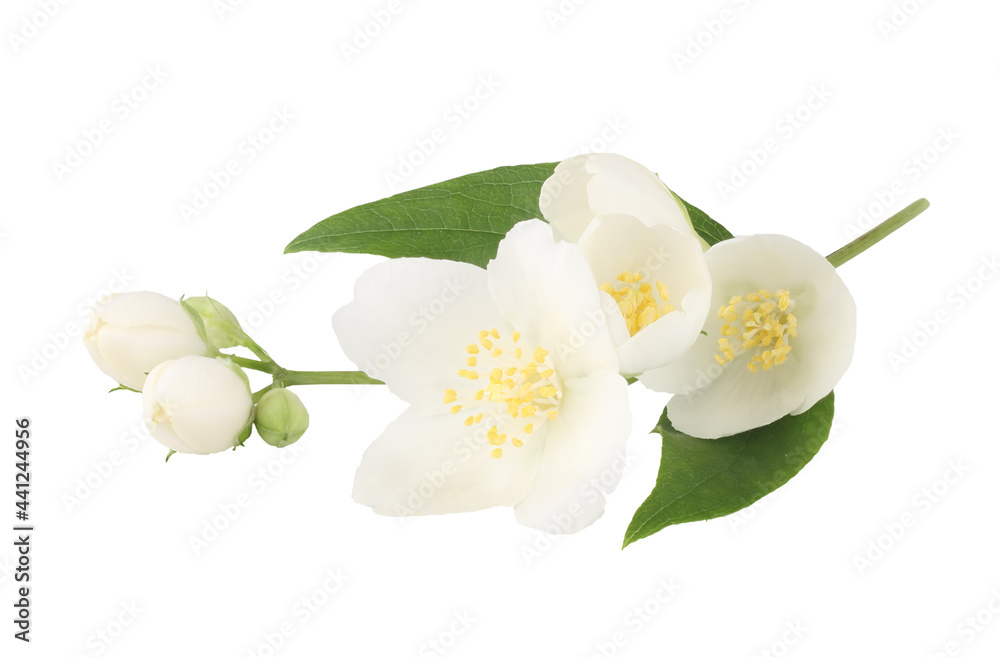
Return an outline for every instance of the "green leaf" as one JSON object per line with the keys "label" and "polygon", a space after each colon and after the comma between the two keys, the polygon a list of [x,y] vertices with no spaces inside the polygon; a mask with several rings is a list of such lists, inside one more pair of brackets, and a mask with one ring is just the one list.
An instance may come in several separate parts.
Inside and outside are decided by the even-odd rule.
{"label": "green leaf", "polygon": [[704,212],[686,201],[675,193],[674,194],[675,198],[684,204],[689,214],[692,225],[697,233],[707,242],[709,246],[728,239],[732,239],[733,235],[724,227],[712,219]]}
{"label": "green leaf", "polygon": [[623,547],[657,532],[671,525],[720,517],[739,511],[785,484],[811,460],[828,438],[834,413],[834,398],[832,392],[805,413],[795,416],[787,416],[769,425],[729,437],[712,440],[695,438],[674,430],[665,411],[654,431],[663,437],[661,464],[654,489],[637,511],[626,532]]}
{"label": "green leaf", "polygon": [[483,267],[495,256],[499,242],[514,225],[521,221],[540,217],[539,198],[542,184],[553,172],[555,163],[503,167],[472,174],[404,193],[353,208],[327,218],[295,238],[285,249],[285,253],[308,251],[364,253],[394,257],[424,257],[468,262]]}

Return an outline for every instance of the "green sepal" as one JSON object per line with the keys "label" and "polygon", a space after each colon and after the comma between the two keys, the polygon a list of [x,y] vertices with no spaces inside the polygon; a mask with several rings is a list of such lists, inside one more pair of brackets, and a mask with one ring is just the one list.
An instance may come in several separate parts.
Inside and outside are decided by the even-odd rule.
{"label": "green sepal", "polygon": [[202,322],[205,332],[206,339],[218,349],[242,346],[246,346],[250,339],[241,327],[237,318],[226,306],[206,295],[199,297],[191,297],[181,301],[189,313],[197,313]]}

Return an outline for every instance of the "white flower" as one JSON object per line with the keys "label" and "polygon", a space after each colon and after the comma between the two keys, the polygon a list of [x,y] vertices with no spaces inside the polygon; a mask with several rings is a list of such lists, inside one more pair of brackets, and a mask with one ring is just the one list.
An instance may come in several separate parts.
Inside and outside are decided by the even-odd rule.
{"label": "white flower", "polygon": [[199,454],[211,454],[234,447],[248,436],[253,416],[253,400],[246,375],[227,359],[196,356],[187,356],[161,363],[150,372],[142,391],[143,417],[146,426],[152,436],[163,445],[177,452]]}
{"label": "white flower", "polygon": [[631,375],[670,364],[694,343],[709,311],[711,284],[703,254],[703,240],[696,236],[685,208],[655,175],[637,163],[616,154],[593,154],[574,157],[560,163],[541,189],[540,204],[544,218],[550,222],[556,237],[577,243],[587,259],[597,283],[615,302],[607,305],[610,329],[618,349],[621,373]]}
{"label": "white flower", "polygon": [[189,355],[206,355],[209,350],[196,325],[178,301],[154,292],[141,291],[110,295],[93,309],[83,340],[91,357],[101,370],[121,384],[136,390],[142,390],[148,372],[161,362]]}
{"label": "white flower", "polygon": [[536,219],[515,225],[500,244],[497,256],[485,270],[463,263],[422,259],[396,259],[374,266],[357,280],[354,300],[336,313],[332,322],[345,353],[368,374],[386,382],[390,390],[412,405],[367,449],[355,478],[354,499],[385,515],[436,514],[476,510],[499,505],[513,506],[519,523],[554,533],[578,531],[602,515],[605,495],[617,485],[631,422],[626,383],[618,374],[616,354],[604,322],[598,289],[579,249],[568,243],[554,243],[550,228]]}
{"label": "white flower", "polygon": [[792,238],[778,235],[757,235],[726,240],[715,245],[705,254],[713,281],[713,304],[719,311],[711,315],[693,348],[673,365],[645,373],[639,380],[653,390],[677,393],[669,402],[667,413],[674,427],[687,434],[707,439],[731,435],[769,424],[786,415],[803,413],[831,391],[848,367],[853,353],[856,328],[856,309],[849,291],[828,259]]}

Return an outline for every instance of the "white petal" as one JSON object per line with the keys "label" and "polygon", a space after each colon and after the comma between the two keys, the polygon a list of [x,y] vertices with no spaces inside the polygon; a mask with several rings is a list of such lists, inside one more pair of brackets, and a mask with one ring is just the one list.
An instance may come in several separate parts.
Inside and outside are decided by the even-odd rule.
{"label": "white petal", "polygon": [[190,355],[206,355],[207,348],[194,323],[178,301],[154,292],[141,291],[110,295],[93,309],[84,338],[88,353],[103,372],[120,383],[136,390],[142,390],[147,373],[162,362]]}
{"label": "white petal", "polygon": [[[244,379],[229,365],[220,360],[198,356],[189,356],[166,362],[155,368],[143,389],[143,402],[144,418],[152,435],[165,445],[180,452],[203,454],[211,454],[233,447],[239,434],[250,418],[253,406],[250,392]],[[170,419],[157,423],[151,421],[157,405],[166,409]],[[176,441],[183,444],[186,449],[177,449]]]}
{"label": "white petal", "polygon": [[95,311],[103,321],[121,328],[130,328],[146,326],[157,326],[184,333],[196,333],[197,329],[190,317],[177,300],[158,293],[146,291],[139,291],[112,295],[104,302],[95,308]]}
{"label": "white petal", "polygon": [[626,271],[642,273],[647,283],[661,283],[668,288],[671,303],[676,309],[640,331],[619,347],[620,372],[634,374],[672,363],[691,346],[700,332],[708,314],[711,290],[711,281],[700,242],[692,234],[684,234],[664,225],[647,227],[634,217],[617,214],[597,217],[578,244],[590,264],[598,284],[615,283],[618,275]]}
{"label": "white petal", "polygon": [[[799,322],[798,336],[794,340],[793,352],[788,356],[808,366],[810,372],[805,397],[799,406],[789,412],[794,415],[805,412],[832,391],[847,370],[853,357],[856,335],[856,305],[849,290],[832,265],[820,254],[812,251],[815,256],[808,286],[798,293],[795,315]],[[796,248],[809,248],[804,245],[797,243]]]}
{"label": "white petal", "polygon": [[465,427],[459,416],[423,414],[412,405],[384,431],[365,453],[356,475],[353,496],[356,501],[373,508],[378,514],[396,516],[438,514],[471,511],[501,505],[511,506],[523,498],[530,488],[538,466],[545,435],[537,431],[518,449],[506,443],[501,459],[494,458],[489,454],[494,448],[488,443],[483,426]]}
{"label": "white petal", "polygon": [[[87,345],[95,361],[104,372],[122,384],[136,390],[143,388],[147,372],[162,362],[190,355],[204,355],[207,351],[205,343],[196,332],[180,332],[173,329],[156,326],[119,327],[113,324],[106,324]],[[95,350],[100,356],[100,361],[94,354]]]}
{"label": "white petal", "polygon": [[600,294],[586,259],[575,245],[565,242],[555,243],[550,228],[542,221],[532,220],[516,224],[500,244],[497,256],[487,267],[491,293],[498,308],[513,327],[524,335],[529,345],[534,344],[548,351],[556,370],[563,379],[584,376],[596,370],[618,370],[617,357],[606,323]]}
{"label": "white petal", "polygon": [[693,230],[685,211],[658,177],[640,164],[617,154],[590,154],[573,157],[560,163],[552,175],[543,185],[540,202],[543,215],[564,239],[577,242],[595,216],[606,214],[620,213],[632,215],[648,226],[667,225],[683,233],[691,234]]}
{"label": "white petal", "polygon": [[671,364],[661,367],[647,370],[638,376],[639,381],[648,388],[655,391],[678,394],[685,394],[706,387],[721,373],[722,369],[714,359],[718,347],[717,340],[721,323],[715,323],[711,316],[702,329],[709,335],[699,335],[692,346]]}
{"label": "white petal", "polygon": [[524,525],[552,533],[573,533],[590,525],[603,514],[606,493],[612,492],[617,485],[626,463],[626,441],[631,428],[631,415],[628,402],[627,384],[620,376],[607,372],[597,372],[588,377],[568,381],[558,418],[547,422],[544,451],[531,492],[515,507],[516,518]]}
{"label": "white petal", "polygon": [[763,234],[727,240],[712,247],[706,256],[713,279],[721,287],[715,296],[720,305],[731,296],[762,288],[773,290],[785,287],[796,302],[793,312],[799,323],[798,336],[790,341],[792,348],[789,358],[805,363],[809,371],[809,378],[801,383],[806,387],[804,399],[788,413],[802,413],[828,394],[843,375],[852,359],[856,334],[856,308],[850,292],[834,268],[824,256],[802,243],[788,236]]}
{"label": "white petal", "polygon": [[686,395],[674,395],[668,404],[668,416],[676,429],[692,436],[709,439],[731,435],[769,424],[788,414],[800,405],[804,398],[809,379],[808,369],[790,360],[765,372],[750,372],[742,360],[731,362],[708,387]]}
{"label": "white petal", "polygon": [[627,341],[631,338],[625,318],[615,300],[607,293],[601,290],[601,305],[604,312],[606,322],[612,341],[616,348],[620,348]]}
{"label": "white petal", "polygon": [[346,355],[361,369],[374,378],[384,381],[393,393],[406,401],[423,406],[426,412],[443,412],[448,408],[440,402],[445,388],[456,388],[464,381],[456,373],[465,366],[466,345],[476,342],[479,331],[493,328],[510,333],[509,327],[492,301],[485,271],[470,264],[430,259],[394,259],[377,265],[364,272],[356,282],[354,300],[336,312],[333,318],[333,328]]}
{"label": "white petal", "polygon": [[856,311],[851,295],[835,270],[823,256],[798,241],[781,235],[760,235],[724,241],[712,247],[706,255],[713,282],[713,309],[725,305],[731,297],[762,289],[787,289],[795,303],[793,313],[798,320],[798,335],[788,341],[792,349],[786,362],[767,371],[750,372],[745,364],[752,352],[743,353],[723,369],[714,360],[722,322],[711,312],[704,329],[708,335],[699,337],[692,349],[673,365],[645,373],[639,380],[654,390],[681,393],[670,401],[670,418],[678,429],[696,437],[711,438],[730,435],[768,424],[787,414],[800,414],[826,396],[847,369],[852,356],[856,329]]}
{"label": "white petal", "polygon": [[154,393],[160,377],[168,364],[173,361],[169,361],[160,364],[150,371],[142,390],[143,419],[146,428],[152,437],[169,449],[182,453],[190,453],[190,447],[179,438],[169,423],[152,423],[152,417],[156,409],[155,405],[157,401]]}

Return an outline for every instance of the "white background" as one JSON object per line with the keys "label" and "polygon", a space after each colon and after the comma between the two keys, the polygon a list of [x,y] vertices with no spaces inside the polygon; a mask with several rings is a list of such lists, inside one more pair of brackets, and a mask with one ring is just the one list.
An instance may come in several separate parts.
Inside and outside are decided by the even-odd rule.
{"label": "white background", "polygon": [[[638,1],[544,2],[402,2],[383,28],[389,1],[338,3],[199,0],[167,3],[9,1],[0,16],[3,102],[0,214],[4,365],[0,570],[4,654],[87,655],[510,655],[757,655],[937,655],[995,655],[1000,648],[996,338],[998,285],[981,262],[997,256],[996,174],[1000,7],[991,2],[908,2],[892,31],[893,1],[806,3],[789,0],[690,3]],[[113,384],[93,366],[79,340],[88,305],[115,281],[172,295],[210,293],[231,307],[286,368],[350,368],[328,325],[332,312],[351,298],[353,279],[377,257],[281,253],[288,240],[329,214],[400,191],[500,165],[553,161],[588,149],[620,152],[653,168],[673,188],[738,234],[780,231],[827,253],[847,242],[866,207],[883,217],[922,196],[933,206],[913,224],[841,270],[859,305],[859,336],[854,364],[837,388],[836,429],[828,444],[798,478],[741,516],[673,527],[620,551],[623,530],[654,482],[660,448],[650,429],[666,398],[634,388],[633,460],[601,520],[581,534],[551,541],[516,524],[510,509],[402,521],[376,516],[350,499],[352,477],[363,450],[404,406],[384,389],[300,389],[314,419],[297,452],[280,453],[256,440],[236,453],[171,459],[138,429],[138,397],[104,392]],[[33,418],[33,642],[13,640],[13,417]],[[185,221],[182,210],[231,159],[240,171],[201,212]],[[406,176],[399,163],[439,127],[447,137]],[[293,115],[268,144],[247,148],[276,112]],[[720,188],[740,165],[753,172],[729,193]],[[365,27],[377,34],[350,56],[344,50]],[[778,145],[763,164],[746,163],[770,138]],[[333,595],[323,589],[337,569],[347,582]],[[102,124],[112,129],[92,148],[84,141]]]}

